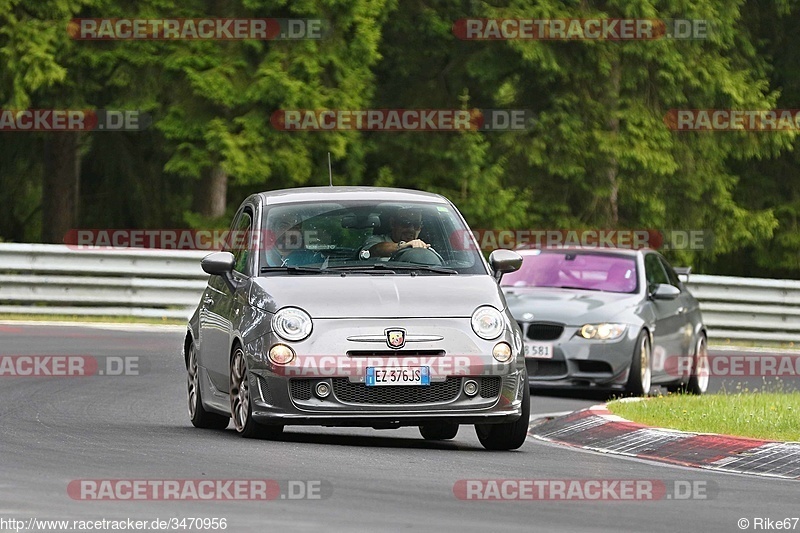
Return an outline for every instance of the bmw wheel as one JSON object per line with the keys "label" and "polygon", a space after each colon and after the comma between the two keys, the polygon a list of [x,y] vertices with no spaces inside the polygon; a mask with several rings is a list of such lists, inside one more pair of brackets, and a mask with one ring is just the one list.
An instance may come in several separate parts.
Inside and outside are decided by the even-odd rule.
{"label": "bmw wheel", "polygon": [[706,393],[709,384],[710,366],[708,355],[707,340],[705,334],[701,333],[698,338],[695,351],[692,373],[685,390],[690,394],[699,395]]}
{"label": "bmw wheel", "polygon": [[633,355],[626,387],[626,391],[633,396],[643,396],[649,394],[651,386],[651,347],[648,332],[644,330],[640,334]]}

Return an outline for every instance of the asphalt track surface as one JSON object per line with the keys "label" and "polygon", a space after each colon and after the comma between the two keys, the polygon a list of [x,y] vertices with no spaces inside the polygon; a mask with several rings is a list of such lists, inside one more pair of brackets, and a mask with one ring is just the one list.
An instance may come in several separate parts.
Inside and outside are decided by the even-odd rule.
{"label": "asphalt track surface", "polygon": [[[765,529],[768,521],[800,516],[800,485],[792,481],[683,468],[555,446],[531,438],[516,452],[487,452],[480,446],[472,427],[462,426],[455,440],[438,444],[422,440],[416,428],[385,430],[350,428],[289,427],[280,441],[249,440],[238,437],[233,430],[215,431],[194,429],[188,420],[185,396],[185,372],[179,353],[183,335],[179,329],[121,328],[2,324],[0,328],[0,355],[78,355],[139,358],[139,375],[74,377],[0,377],[0,530],[9,530],[7,519],[114,520],[131,518],[141,520],[206,517],[226,518],[227,531],[479,531],[483,533],[499,531],[752,531]],[[705,497],[648,501],[478,501],[457,499],[453,488],[460,479],[523,479],[545,480],[650,480],[669,486],[704,486]],[[322,487],[319,498],[260,501],[89,501],[70,497],[69,483],[82,479],[195,480],[269,479],[278,481],[282,496],[289,496],[288,486]],[[597,403],[601,396],[536,395],[532,399],[533,415],[580,409]],[[744,530],[736,524],[744,517],[750,521]],[[789,521],[789,529],[800,530],[800,522]]]}

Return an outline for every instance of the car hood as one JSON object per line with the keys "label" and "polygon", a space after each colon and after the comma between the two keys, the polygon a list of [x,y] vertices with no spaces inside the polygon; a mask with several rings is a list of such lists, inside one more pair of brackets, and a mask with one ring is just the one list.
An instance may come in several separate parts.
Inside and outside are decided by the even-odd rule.
{"label": "car hood", "polygon": [[[564,289],[504,287],[503,291],[510,311],[518,321],[551,321],[574,326],[605,321],[618,321],[629,324],[637,312],[642,298],[636,294],[631,294]],[[529,319],[523,319],[525,312],[534,316]]]}
{"label": "car hood", "polygon": [[482,305],[491,305],[502,311],[505,307],[503,296],[495,280],[490,275],[348,275],[343,277],[338,275],[295,275],[262,277],[256,279],[251,287],[250,298],[252,304],[272,313],[285,306],[301,307],[314,318],[414,318],[437,317],[470,317],[475,309]]}

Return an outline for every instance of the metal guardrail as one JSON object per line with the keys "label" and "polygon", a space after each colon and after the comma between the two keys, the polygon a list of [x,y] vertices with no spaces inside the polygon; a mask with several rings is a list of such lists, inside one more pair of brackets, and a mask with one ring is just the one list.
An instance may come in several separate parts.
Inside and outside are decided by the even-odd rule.
{"label": "metal guardrail", "polygon": [[764,341],[800,342],[800,281],[702,275],[691,275],[687,284],[691,292],[700,302],[704,320],[709,330],[709,338],[717,340],[724,339]]}
{"label": "metal guardrail", "polygon": [[50,315],[111,316],[187,319],[197,305],[208,278],[200,266],[200,260],[209,252],[130,249],[102,251],[75,250],[63,245],[27,244],[2,243],[0,247],[0,313],[16,313]]}
{"label": "metal guardrail", "polygon": [[[129,249],[102,251],[78,251],[62,245],[0,243],[0,313],[10,313],[91,316],[123,316],[186,319],[197,305],[208,278],[198,263],[208,252]],[[701,303],[702,312],[712,340],[740,340],[800,342],[800,281],[794,281],[701,275],[690,275],[688,286]]]}

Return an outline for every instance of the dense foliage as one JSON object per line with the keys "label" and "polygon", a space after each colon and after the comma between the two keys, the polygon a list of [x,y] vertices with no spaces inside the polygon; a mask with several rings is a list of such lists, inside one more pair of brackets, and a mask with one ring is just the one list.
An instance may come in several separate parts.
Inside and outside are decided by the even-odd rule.
{"label": "dense foliage", "polygon": [[[763,0],[608,0],[604,1],[508,0],[139,0],[0,0],[0,109],[134,109],[149,113],[154,126],[139,132],[0,132],[0,240],[59,243],[70,228],[166,228],[224,226],[244,195],[259,190],[327,184],[327,152],[331,153],[336,184],[395,186],[435,191],[452,198],[475,229],[654,229],[705,232],[704,249],[667,251],[671,259],[704,272],[756,276],[800,277],[800,163],[795,132],[675,132],[663,120],[671,109],[800,109],[800,36],[794,31],[800,12],[789,3]],[[281,109],[385,109],[390,108],[471,109],[527,109],[536,115],[532,126],[524,131],[418,132],[335,131],[297,132],[277,130],[269,117]],[[73,40],[67,30],[69,20],[83,17],[124,18],[322,18],[330,25],[323,39],[298,40]],[[705,19],[714,28],[707,39],[607,40],[461,40],[453,33],[454,22],[465,17],[558,19],[575,18]]]}

